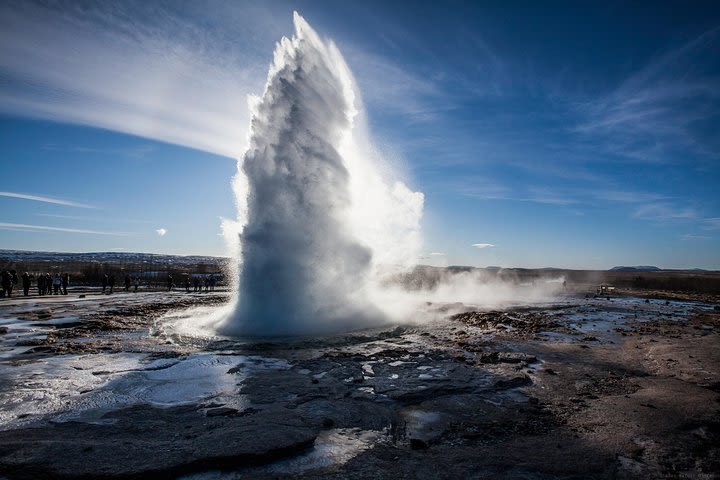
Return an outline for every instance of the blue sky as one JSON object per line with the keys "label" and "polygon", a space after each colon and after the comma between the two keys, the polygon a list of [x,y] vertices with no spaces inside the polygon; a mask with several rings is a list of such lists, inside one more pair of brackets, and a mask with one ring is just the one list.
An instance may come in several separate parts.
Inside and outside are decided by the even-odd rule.
{"label": "blue sky", "polygon": [[538,267],[607,268],[622,264],[652,264],[667,268],[720,268],[720,48],[720,5],[716,2],[618,3],[538,2],[411,2],[181,2],[61,3],[49,6],[42,3],[6,1],[0,7],[0,144],[2,151],[0,186],[0,248],[67,251],[122,251],[222,255],[226,251],[219,227],[221,219],[235,217],[231,180],[248,131],[247,95],[261,93],[276,40],[292,33],[292,10],[298,10],[321,35],[332,38],[346,57],[359,85],[375,143],[404,174],[410,186],[425,193],[423,263]]}

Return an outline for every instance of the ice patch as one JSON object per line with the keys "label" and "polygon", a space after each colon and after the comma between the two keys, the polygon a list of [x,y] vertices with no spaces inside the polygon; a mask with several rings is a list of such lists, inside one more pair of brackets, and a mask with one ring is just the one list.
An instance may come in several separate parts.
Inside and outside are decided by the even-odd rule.
{"label": "ice patch", "polygon": [[287,362],[281,360],[235,355],[221,355],[205,353],[170,359],[158,359],[147,361],[145,354],[120,354],[77,356],[56,356],[46,360],[4,368],[7,382],[0,393],[0,402],[3,406],[0,416],[0,429],[14,428],[28,422],[48,418],[54,421],[85,420],[94,421],[108,411],[135,404],[147,404],[163,407],[199,402],[206,399],[228,396],[231,401],[242,402],[237,395],[238,384],[250,373],[264,369],[289,369]]}

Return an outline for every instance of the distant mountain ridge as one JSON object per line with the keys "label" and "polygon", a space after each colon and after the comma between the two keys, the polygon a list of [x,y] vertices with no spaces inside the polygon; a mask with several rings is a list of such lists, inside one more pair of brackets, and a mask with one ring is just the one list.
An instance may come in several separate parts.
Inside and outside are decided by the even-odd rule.
{"label": "distant mountain ridge", "polygon": [[221,265],[226,263],[228,259],[224,257],[189,255],[188,256],[159,254],[124,252],[105,252],[71,253],[30,251],[14,250],[0,250],[0,260],[27,261],[41,261],[64,262],[76,261],[110,263],[146,263],[176,265],[193,265],[200,264]]}
{"label": "distant mountain ridge", "polygon": [[656,266],[616,266],[609,270],[614,271],[658,271],[663,270]]}

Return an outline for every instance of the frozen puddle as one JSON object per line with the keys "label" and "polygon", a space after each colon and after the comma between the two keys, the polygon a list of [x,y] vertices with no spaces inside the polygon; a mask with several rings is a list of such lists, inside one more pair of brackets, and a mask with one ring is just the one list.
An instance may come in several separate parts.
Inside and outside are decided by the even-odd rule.
{"label": "frozen puddle", "polygon": [[237,394],[238,386],[248,374],[258,370],[290,368],[285,361],[253,356],[229,355],[202,353],[182,357],[147,360],[146,354],[122,353],[116,354],[79,356],[75,355],[56,356],[39,361],[14,365],[2,364],[3,380],[0,386],[0,429],[12,429],[32,422],[46,420],[61,422],[70,420],[96,422],[107,412],[135,404],[147,404],[163,407],[199,402],[212,398],[232,397],[236,403],[243,401]]}
{"label": "frozen puddle", "polygon": [[370,448],[384,436],[383,432],[371,430],[367,431],[354,428],[352,429],[335,429],[321,432],[315,441],[313,448],[307,453],[295,458],[273,464],[265,469],[273,473],[288,475],[344,464],[348,461],[362,452]]}
{"label": "frozen puddle", "polygon": [[[695,313],[712,310],[714,306],[698,302],[663,300],[647,300],[635,297],[611,297],[610,301],[594,299],[589,304],[580,306],[573,306],[560,310],[558,320],[577,334],[594,335],[604,339],[616,338],[624,330],[631,330],[634,325],[657,320],[685,321]],[[542,332],[544,336],[555,340],[569,342],[573,340],[573,334],[554,332]]]}

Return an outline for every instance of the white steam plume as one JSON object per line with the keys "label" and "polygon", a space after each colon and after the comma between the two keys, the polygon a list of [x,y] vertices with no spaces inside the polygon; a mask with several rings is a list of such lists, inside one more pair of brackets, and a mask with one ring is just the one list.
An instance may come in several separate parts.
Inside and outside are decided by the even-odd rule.
{"label": "white steam plume", "polygon": [[251,101],[252,118],[248,148],[233,180],[238,212],[238,221],[223,220],[223,230],[231,250],[238,260],[231,268],[231,276],[237,279],[237,295],[233,304],[206,313],[194,310],[171,320],[164,327],[182,335],[290,335],[330,333],[392,321],[421,321],[437,317],[439,309],[427,303],[461,302],[482,308],[549,300],[560,284],[559,279],[526,285],[477,272],[454,274],[412,270],[421,254],[420,226],[424,197],[398,181],[387,181],[397,176],[372,146],[362,114],[362,104],[353,77],[334,43],[322,40],[300,15],[294,14],[295,35],[278,43],[263,95]]}
{"label": "white steam plume", "polygon": [[297,12],[294,16],[295,34],[292,39],[285,38],[277,45],[263,96],[254,101],[249,147],[240,163],[234,183],[239,211],[238,229],[225,228],[238,234],[240,241],[240,254],[238,300],[233,313],[221,327],[221,332],[233,334],[290,334],[328,332],[376,323],[386,318],[370,299],[371,284],[381,264],[411,264],[417,259],[420,245],[419,228],[423,199],[422,194],[413,192],[400,182],[387,183],[380,172],[387,175],[380,158],[370,145],[363,122],[359,121],[357,114],[360,102],[351,73],[335,45],[320,38]]}

